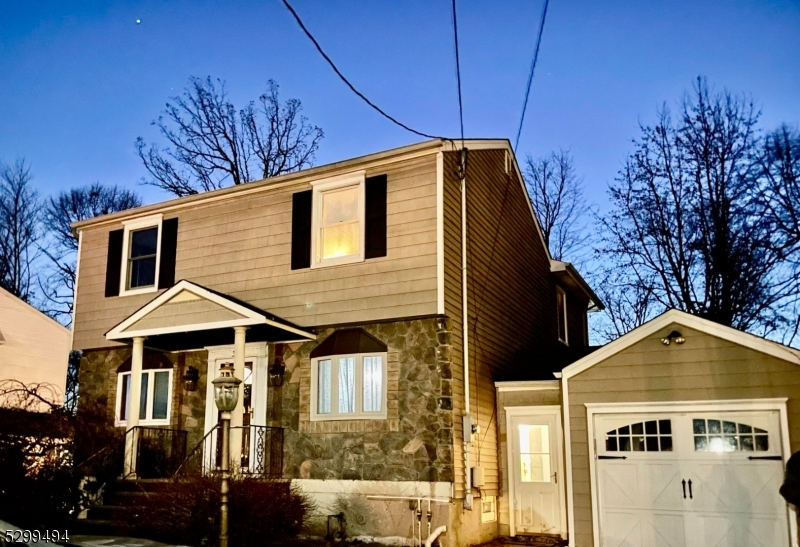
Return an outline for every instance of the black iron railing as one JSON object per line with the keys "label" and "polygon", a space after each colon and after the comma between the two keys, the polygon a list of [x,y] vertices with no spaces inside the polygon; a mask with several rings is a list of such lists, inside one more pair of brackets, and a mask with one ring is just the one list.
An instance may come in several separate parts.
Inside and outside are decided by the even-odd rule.
{"label": "black iron railing", "polygon": [[[261,478],[281,478],[283,473],[283,429],[278,427],[248,425],[250,426],[231,426],[230,431],[231,453],[231,469],[233,473]],[[189,474],[213,474],[219,470],[221,462],[221,426],[218,425],[203,437],[192,450],[174,475],[178,476]]]}
{"label": "black iron railing", "polygon": [[135,446],[135,450],[126,452],[126,458],[135,457],[135,465],[126,465],[129,474],[135,473],[136,477],[144,479],[172,477],[186,458],[187,431],[153,427],[137,426],[126,431],[125,446]]}

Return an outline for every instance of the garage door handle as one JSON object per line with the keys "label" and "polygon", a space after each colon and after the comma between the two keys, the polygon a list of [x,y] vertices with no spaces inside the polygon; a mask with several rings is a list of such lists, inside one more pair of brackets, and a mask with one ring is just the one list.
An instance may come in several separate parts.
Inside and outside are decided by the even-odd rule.
{"label": "garage door handle", "polygon": [[749,455],[748,460],[770,460],[781,461],[782,457],[779,455],[775,455],[773,456],[750,456]]}
{"label": "garage door handle", "polygon": [[691,478],[688,482],[689,490],[689,498],[692,499],[693,499],[692,490],[692,483]]}
{"label": "garage door handle", "polygon": [[627,459],[627,457],[625,456],[612,456],[604,455],[600,455],[599,454],[598,459],[610,460],[621,459]]}
{"label": "garage door handle", "polygon": [[686,499],[686,481],[685,479],[681,481],[682,485],[683,493],[683,498]]}

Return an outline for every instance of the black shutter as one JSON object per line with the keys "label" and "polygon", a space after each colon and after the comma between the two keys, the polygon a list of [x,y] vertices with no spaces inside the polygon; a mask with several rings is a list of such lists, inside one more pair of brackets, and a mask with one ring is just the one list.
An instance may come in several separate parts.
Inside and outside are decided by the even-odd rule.
{"label": "black shutter", "polygon": [[177,248],[178,218],[167,219],[162,222],[160,238],[161,238],[158,289],[167,289],[173,286],[175,282],[176,252]]}
{"label": "black shutter", "polygon": [[312,219],[312,190],[293,193],[292,216],[291,266],[291,270],[309,268],[311,264],[311,241]]}
{"label": "black shutter", "polygon": [[120,291],[120,276],[122,261],[122,253],[124,230],[120,229],[109,232],[107,259],[105,293],[106,297],[118,296]]}
{"label": "black shutter", "polygon": [[387,256],[387,175],[380,175],[367,178],[365,192],[366,200],[365,209],[365,259]]}

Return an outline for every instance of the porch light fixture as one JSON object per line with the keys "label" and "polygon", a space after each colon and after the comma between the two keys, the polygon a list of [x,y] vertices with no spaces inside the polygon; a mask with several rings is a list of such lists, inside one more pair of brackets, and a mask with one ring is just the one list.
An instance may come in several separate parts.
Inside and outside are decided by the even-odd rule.
{"label": "porch light fixture", "polygon": [[670,345],[673,342],[678,345],[685,343],[685,339],[680,332],[675,330],[670,333],[667,337],[661,339],[662,344],[666,346]]}
{"label": "porch light fixture", "polygon": [[185,391],[190,392],[196,391],[199,378],[199,373],[198,369],[190,365],[185,372],[183,376],[184,387]]}
{"label": "porch light fixture", "polygon": [[215,402],[218,408],[222,412],[232,412],[236,407],[239,395],[239,386],[243,381],[233,376],[234,367],[230,364],[223,364],[220,369],[220,375],[212,381],[214,388]]}
{"label": "porch light fixture", "polygon": [[273,387],[279,387],[282,385],[286,368],[281,360],[276,360],[269,368],[268,372],[269,374],[269,385]]}

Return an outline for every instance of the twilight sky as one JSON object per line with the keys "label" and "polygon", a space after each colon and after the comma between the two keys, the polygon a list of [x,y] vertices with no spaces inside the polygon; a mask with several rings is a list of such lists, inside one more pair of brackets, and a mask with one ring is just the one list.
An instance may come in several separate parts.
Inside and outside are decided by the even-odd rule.
{"label": "twilight sky", "polygon": [[[301,99],[306,117],[325,130],[317,165],[419,141],[418,137],[392,125],[363,104],[336,78],[278,0],[246,1],[127,0],[14,2],[5,0],[0,19],[0,160],[25,157],[32,165],[37,185],[44,194],[97,181],[136,188],[150,202],[166,199],[168,194],[137,184],[145,172],[134,150],[137,135],[151,141],[158,137],[150,122],[160,114],[167,99],[182,90],[191,75],[225,79],[229,95],[237,107],[258,96],[272,77],[281,85],[282,97]],[[551,0],[518,156],[539,155],[558,148],[571,149],[591,200],[604,206],[606,184],[614,177],[638,133],[638,122],[651,123],[663,101],[673,105],[697,75],[706,75],[713,86],[751,93],[763,110],[762,127],[769,130],[783,121],[800,125],[800,0],[637,0],[619,1]],[[365,94],[391,114],[423,132],[453,136],[459,133],[450,1],[293,0],[294,7],[339,67]],[[467,137],[515,137],[542,1],[458,0],[465,129]]]}

